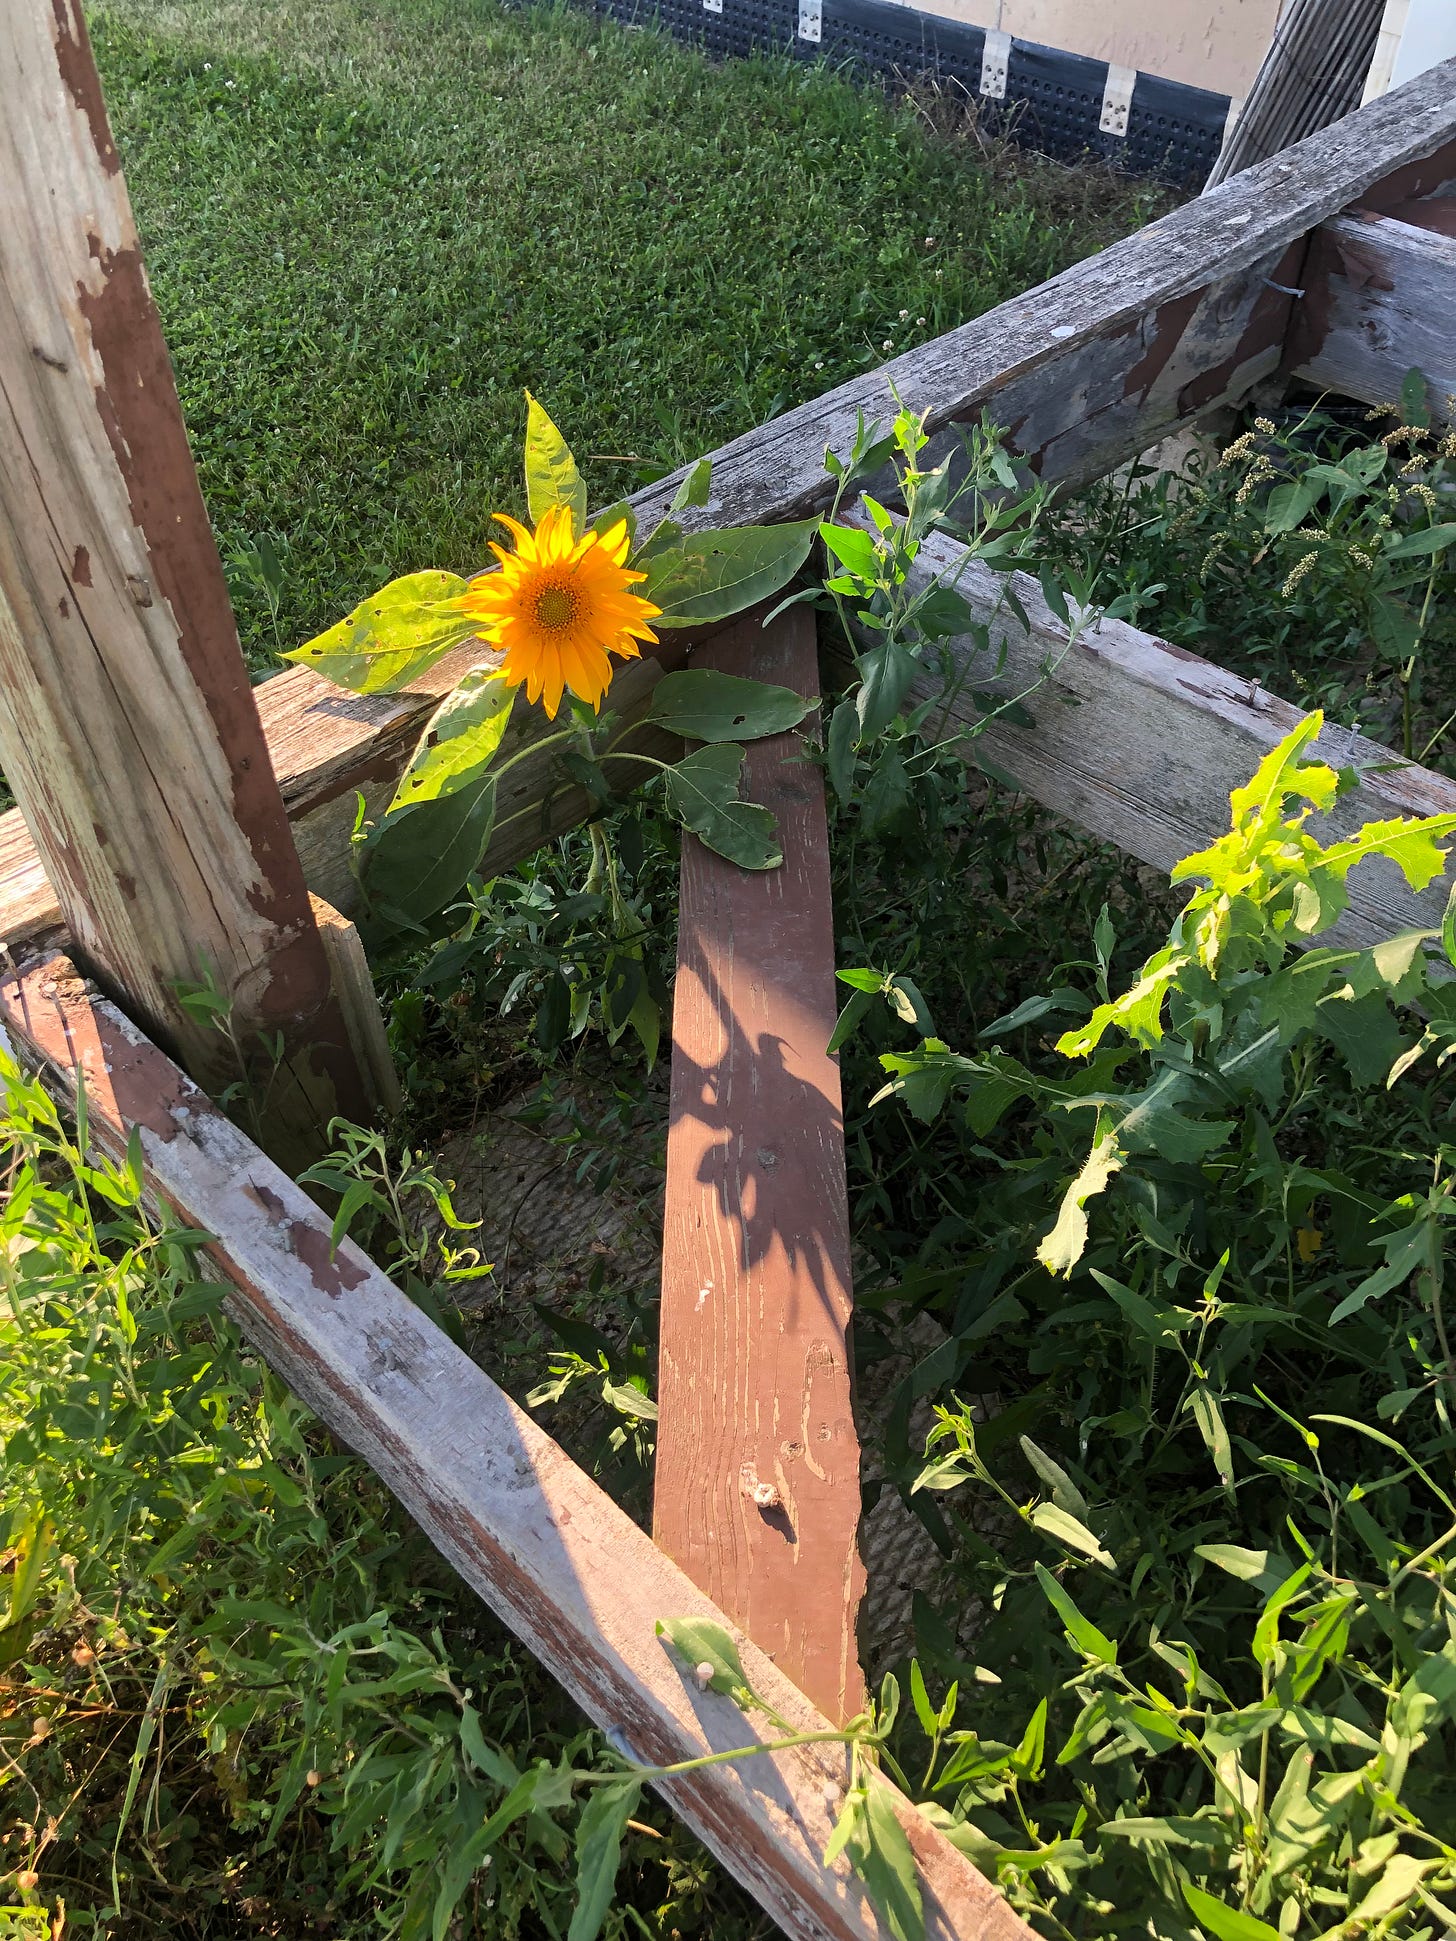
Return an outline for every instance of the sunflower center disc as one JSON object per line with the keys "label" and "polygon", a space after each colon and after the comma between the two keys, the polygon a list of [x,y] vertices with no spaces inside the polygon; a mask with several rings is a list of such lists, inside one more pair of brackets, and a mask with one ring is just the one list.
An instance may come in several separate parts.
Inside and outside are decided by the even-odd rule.
{"label": "sunflower center disc", "polygon": [[540,625],[548,629],[559,629],[569,625],[575,614],[577,603],[575,595],[567,588],[556,586],[548,586],[541,591],[536,604],[536,617]]}

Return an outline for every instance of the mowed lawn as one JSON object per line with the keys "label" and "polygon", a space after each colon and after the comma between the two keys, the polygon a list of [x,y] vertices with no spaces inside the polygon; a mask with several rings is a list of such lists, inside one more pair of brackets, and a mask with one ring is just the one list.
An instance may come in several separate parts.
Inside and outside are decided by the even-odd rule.
{"label": "mowed lawn", "polygon": [[890,354],[988,308],[1137,224],[1153,194],[1104,173],[1070,171],[938,131],[923,109],[784,56],[718,65],[653,30],[629,31],[571,7],[512,9],[489,0],[100,0],[90,9],[96,48],[210,509],[231,572],[246,645],[258,668],[391,575],[430,564],[466,567],[481,560],[492,508],[517,509],[523,387],[538,393],[586,457],[594,500],[604,501]]}

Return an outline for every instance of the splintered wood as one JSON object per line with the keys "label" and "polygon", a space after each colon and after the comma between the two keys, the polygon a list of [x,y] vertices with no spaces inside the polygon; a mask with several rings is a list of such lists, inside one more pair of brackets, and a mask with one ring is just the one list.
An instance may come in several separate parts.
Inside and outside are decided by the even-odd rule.
{"label": "splintered wood", "polygon": [[[785,858],[781,870],[749,874],[684,837],[664,1235],[654,1533],[658,1542],[830,1717],[848,1717],[864,1703],[855,1629],[865,1579],[857,1545],[861,1492],[846,1336],[852,1302],[839,1069],[826,1049],[835,1024],[834,946],[822,777],[793,732],[749,745],[743,793],[774,809]],[[798,607],[765,631],[752,619],[717,636],[696,664],[817,693],[814,621]]]}

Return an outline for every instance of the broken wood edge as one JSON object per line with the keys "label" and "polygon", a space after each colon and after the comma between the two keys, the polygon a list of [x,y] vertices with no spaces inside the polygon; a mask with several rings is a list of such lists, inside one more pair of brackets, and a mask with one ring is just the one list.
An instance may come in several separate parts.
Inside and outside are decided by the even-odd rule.
{"label": "broken wood edge", "polygon": [[[1054,813],[1163,871],[1217,839],[1229,828],[1230,794],[1307,714],[1259,685],[1122,621],[1103,619],[1068,647],[1068,629],[1050,610],[1034,578],[990,570],[958,543],[936,533],[925,540],[909,575],[912,589],[941,577],[966,599],[978,624],[990,629],[987,656],[968,635],[947,642],[956,670],[940,740],[952,726],[972,731],[982,716],[968,689],[1005,699],[1023,695],[1031,726],[993,717],[966,747],[973,764],[979,755]],[[1366,820],[1456,812],[1456,783],[1353,731],[1327,723],[1308,753],[1335,768],[1355,768],[1360,783],[1309,825],[1323,842],[1347,837]],[[1439,930],[1445,906],[1445,879],[1416,894],[1393,863],[1378,856],[1361,863],[1348,879],[1349,907],[1315,942],[1364,947],[1411,929]],[[911,689],[911,704],[943,694],[941,680],[927,670]],[[1023,630],[1007,595],[1021,604],[1031,627]],[[850,518],[872,531],[870,516],[856,507]]]}
{"label": "broken wood edge", "polygon": [[[1315,234],[1305,280],[1306,294],[1289,347],[1288,375],[1372,405],[1399,408],[1403,382],[1411,368],[1420,368],[1427,381],[1427,403],[1436,419],[1456,418],[1456,345],[1452,339],[1451,318],[1456,306],[1456,236],[1414,220],[1420,205],[1401,205],[1409,212],[1401,218],[1352,214],[1324,224]],[[1456,217],[1456,198],[1445,197],[1437,204],[1447,222]]]}
{"label": "broken wood edge", "polygon": [[[0,979],[0,1030],[22,1065],[39,1075],[66,1109],[84,1084],[92,1143],[117,1160],[135,1129],[147,1185],[187,1226],[213,1235],[207,1251],[231,1286],[226,1306],[247,1339],[343,1443],[372,1466],[435,1546],[606,1733],[640,1761],[661,1765],[750,1743],[759,1729],[726,1697],[704,1691],[655,1634],[657,1620],[692,1615],[735,1628],[605,1493],[348,1239],[332,1254],[328,1217],[134,1025],[62,958],[49,958]],[[889,1933],[842,1857],[826,1871],[820,1855],[844,1801],[849,1762],[841,1747],[826,1744],[720,1765],[660,1783],[664,1798],[793,1941],[888,1941]],[[919,1864],[928,1941],[1029,1941],[1031,1933],[997,1891],[918,1809],[880,1776]],[[798,1731],[828,1730],[829,1723],[748,1638],[734,1633],[750,1684]]]}
{"label": "broken wood edge", "polygon": [[351,1049],[374,1111],[392,1118],[403,1109],[403,1094],[388,1038],[385,1023],[364,946],[355,924],[317,894],[310,893],[310,903],[324,950],[334,994],[340,1006]]}

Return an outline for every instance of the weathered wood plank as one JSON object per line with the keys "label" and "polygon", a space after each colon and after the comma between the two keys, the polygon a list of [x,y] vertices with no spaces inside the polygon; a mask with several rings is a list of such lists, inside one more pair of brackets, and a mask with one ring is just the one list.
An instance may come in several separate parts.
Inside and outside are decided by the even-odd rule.
{"label": "weathered wood plank", "polygon": [[[1163,870],[1206,845],[1228,827],[1230,790],[1246,781],[1259,761],[1301,719],[1304,712],[1252,683],[1122,622],[1104,621],[1067,650],[1067,630],[1048,609],[1034,580],[1013,575],[1013,588],[1032,625],[1028,635],[1006,605],[1004,577],[980,566],[951,541],[936,536],[924,543],[914,575],[957,574],[954,583],[991,634],[991,655],[985,663],[970,638],[952,644],[956,657],[969,671],[949,706],[944,734],[975,721],[978,711],[966,690],[1006,696],[1023,693],[1049,665],[1050,676],[1025,702],[1031,726],[994,720],[973,746],[1042,803],[1098,837]],[[1340,727],[1326,727],[1314,747],[1331,766],[1356,768],[1362,782],[1312,827],[1325,840],[1349,834],[1365,820],[1456,811],[1456,782],[1398,758],[1380,744]],[[1441,882],[1417,897],[1392,863],[1374,858],[1350,875],[1350,906],[1326,939],[1363,947],[1413,927],[1439,927],[1448,888]],[[917,700],[939,691],[939,682],[926,675],[913,692]],[[995,673],[993,660],[1004,648],[1005,665]]]}
{"label": "weathered wood plank", "polygon": [[[858,1550],[861,1484],[846,1335],[851,1308],[848,1212],[838,1062],[826,1052],[836,1017],[833,926],[822,777],[796,731],[748,746],[743,792],[776,813],[785,861],[777,871],[751,874],[683,838],[662,1276],[654,1533],[658,1543],[830,1717],[846,1718],[864,1707],[855,1628],[865,1580]],[[698,664],[818,693],[814,619],[797,607],[763,631],[756,619],[723,632],[698,656]]]}
{"label": "weathered wood plank", "polygon": [[[481,643],[458,649],[416,683],[393,695],[359,696],[332,687],[306,668],[289,669],[254,689],[262,728],[308,887],[344,913],[354,909],[358,892],[349,868],[349,837],[354,821],[357,791],[364,793],[368,814],[382,813],[427,716],[468,667],[492,656]],[[487,874],[508,867],[585,817],[586,794],[557,775],[552,750],[512,767],[502,784],[497,827],[483,864]],[[0,814],[0,942],[17,950],[55,937],[62,928],[61,911],[19,810]],[[626,724],[645,713],[657,678],[682,662],[709,630],[667,632],[655,656],[621,666],[611,689],[612,705]],[[552,724],[520,703],[502,750],[502,760],[529,741],[542,740]],[[649,728],[624,741],[624,748],[671,757],[679,744]]]}
{"label": "weathered wood plank", "polygon": [[199,1075],[223,1084],[236,1076],[232,1044],[181,1004],[176,986],[211,976],[230,1000],[233,1041],[242,1046],[282,1034],[286,1057],[272,1087],[271,1123],[296,1148],[337,1109],[363,1115],[369,1100],[349,1044],[264,742],[77,0],[25,0],[0,12],[0,174],[6,205],[0,232],[0,764],[24,812],[78,953]]}
{"label": "weathered wood plank", "polygon": [[[747,1743],[753,1730],[728,1698],[700,1692],[653,1633],[658,1618],[691,1615],[728,1620],[587,1475],[348,1240],[331,1255],[328,1218],[115,1009],[56,959],[0,983],[0,1025],[19,1054],[67,1102],[84,1078],[92,1138],[115,1156],[136,1126],[149,1184],[189,1225],[212,1233],[211,1253],[233,1288],[228,1304],[247,1337],[332,1430],[372,1465],[444,1556],[540,1658],[588,1714],[645,1761],[667,1763]],[[880,1941],[888,1934],[841,1861],[826,1873],[819,1858],[843,1798],[848,1765],[839,1748],[818,1746],[722,1765],[663,1783],[664,1796],[793,1941]],[[919,1862],[931,1941],[1028,1941],[1029,1933],[993,1887],[897,1792],[892,1795]],[[828,1723],[764,1653],[740,1636],[742,1658],[754,1686],[799,1730],[825,1729]]]}
{"label": "weathered wood plank", "polygon": [[[824,447],[848,448],[858,411],[885,418],[893,408],[892,386],[937,429],[991,410],[1048,477],[1085,478],[1241,391],[1277,364],[1293,298],[1263,280],[1300,288],[1303,238],[1315,225],[1355,202],[1373,211],[1436,195],[1456,174],[1456,65],[1449,62],[1038,288],[729,444],[716,454],[710,503],[682,515],[698,525],[793,516],[825,502]],[[311,888],[347,912],[353,899],[346,858],[356,785],[376,808],[452,670],[449,664],[402,696],[362,698],[341,694],[300,668],[263,685],[257,698]],[[60,919],[28,840],[13,818],[0,816],[0,938],[18,942],[54,929]],[[573,789],[554,797],[545,821],[516,813],[539,800],[550,762],[511,770],[512,801],[486,865],[501,868],[580,817],[584,799]],[[668,640],[654,662],[618,675],[613,703],[632,692],[640,707],[657,669],[671,665],[689,642]],[[683,473],[635,495],[639,519],[660,516]],[[517,733],[542,735],[540,718]]]}
{"label": "weathered wood plank", "polygon": [[[1372,210],[1435,193],[1456,173],[1456,60],[1450,60],[1035,289],[728,444],[715,457],[712,496],[694,517],[699,523],[794,517],[824,503],[823,450],[850,448],[858,412],[883,421],[894,413],[892,387],[912,410],[928,412],[931,431],[989,410],[1047,477],[1082,479],[1109,468],[1192,417],[1245,390],[1268,370],[1287,323],[1289,295],[1263,286],[1263,276],[1299,288],[1298,274],[1278,275],[1275,269],[1318,223],[1357,202]],[[665,507],[687,468],[634,498],[641,518]]]}
{"label": "weathered wood plank", "polygon": [[310,903],[329,968],[331,982],[343,1010],[351,1050],[363,1076],[372,1102],[382,1112],[392,1115],[402,1110],[404,1099],[365,950],[357,928],[349,919],[318,895],[310,894]]}
{"label": "weathered wood plank", "polygon": [[1444,197],[1423,205],[1402,205],[1402,220],[1357,214],[1327,223],[1317,232],[1305,274],[1306,294],[1290,344],[1292,375],[1375,405],[1397,403],[1408,371],[1417,366],[1426,374],[1429,407],[1442,418],[1456,416],[1456,338],[1451,327],[1456,311],[1456,198]]}

